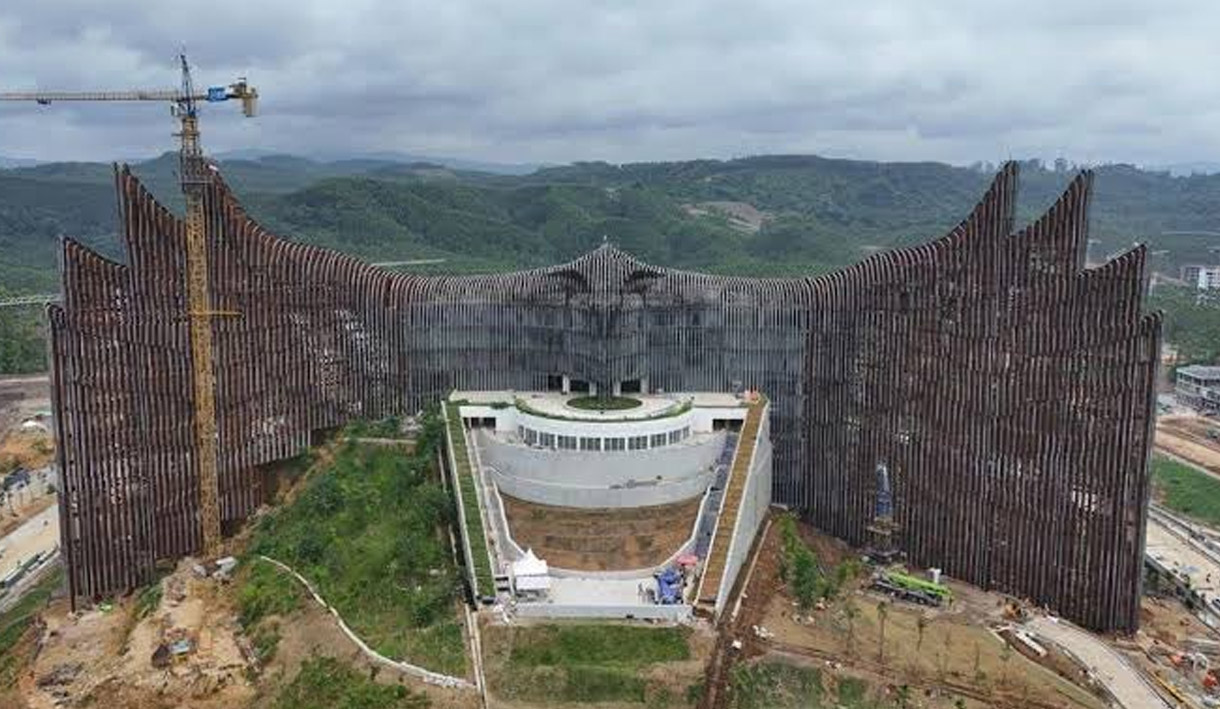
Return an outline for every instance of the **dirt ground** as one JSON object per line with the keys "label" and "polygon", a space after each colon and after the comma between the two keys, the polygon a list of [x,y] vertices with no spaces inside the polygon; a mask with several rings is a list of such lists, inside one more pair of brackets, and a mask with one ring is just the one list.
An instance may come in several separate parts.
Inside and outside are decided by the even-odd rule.
{"label": "dirt ground", "polygon": [[552,566],[563,569],[596,570],[636,569],[657,566],[678,551],[691,535],[702,498],[672,504],[628,509],[581,509],[535,504],[503,496],[509,526],[514,540],[523,548],[530,548]]}
{"label": "dirt ground", "polygon": [[1220,436],[1220,423],[1204,417],[1184,415],[1158,417],[1155,439],[1155,446],[1220,475],[1220,439],[1211,439],[1207,434],[1215,429]]}
{"label": "dirt ground", "polygon": [[1204,675],[1201,668],[1188,661],[1182,661],[1184,655],[1200,651],[1212,668],[1220,665],[1220,635],[1205,625],[1177,600],[1172,598],[1144,598],[1141,603],[1141,630],[1132,641],[1126,644],[1127,655],[1149,675],[1155,676],[1198,701],[1208,693],[1202,685]]}
{"label": "dirt ground", "polygon": [[[255,694],[246,672],[252,666],[242,649],[243,638],[225,593],[214,581],[196,577],[185,563],[162,581],[165,590],[160,605],[145,618],[136,620],[134,598],[117,601],[110,610],[93,609],[77,615],[69,613],[65,601],[58,602],[43,615],[46,625],[39,654],[20,686],[31,709],[71,706],[92,702],[99,706],[167,707],[186,706],[215,709],[246,705]],[[161,643],[186,638],[193,644],[193,651],[164,669],[152,666],[153,653]]]}
{"label": "dirt ground", "polygon": [[0,432],[20,422],[24,418],[40,411],[51,410],[49,379],[44,375],[0,376]]}
{"label": "dirt ground", "polygon": [[[773,524],[761,549],[732,634],[743,644],[737,660],[779,659],[786,662],[801,661],[821,666],[825,680],[832,685],[838,675],[866,679],[882,694],[887,686],[908,685],[919,690],[921,706],[950,707],[960,697],[970,706],[1053,707],[1099,708],[1105,705],[1093,689],[1076,685],[1087,683],[1080,669],[1068,657],[1053,653],[1039,665],[1008,646],[993,628],[1003,626],[1004,597],[951,581],[956,600],[950,609],[932,609],[899,601],[863,589],[868,579],[860,579],[856,588],[806,615],[800,612],[779,576],[780,545],[778,531]],[[825,568],[854,553],[844,544],[800,524],[801,534]],[[884,616],[884,652],[882,648],[882,612]]]}
{"label": "dirt ground", "polygon": [[7,433],[0,432],[0,470],[16,468],[35,470],[50,465],[54,456],[54,445],[52,435],[47,431],[38,430],[26,431],[12,429]]}
{"label": "dirt ground", "polygon": [[729,222],[730,226],[743,232],[754,233],[759,231],[765,222],[771,215],[761,211],[751,204],[745,202],[727,201],[712,201],[699,203],[682,205],[683,209],[692,216],[702,216],[714,213],[724,216]]}
{"label": "dirt ground", "polygon": [[[478,704],[476,692],[435,687],[369,663],[331,617],[310,599],[288,619],[275,618],[281,638],[272,661],[263,667],[256,666],[249,642],[238,623],[231,586],[196,576],[187,561],[162,581],[164,592],[160,605],[144,619],[135,620],[135,598],[119,599],[110,611],[92,610],[76,615],[69,613],[65,601],[56,601],[43,616],[46,626],[41,638],[42,648],[17,687],[27,709],[47,709],[68,706],[217,709],[266,706],[296,674],[302,662],[315,655],[341,658],[383,683],[402,683],[429,696],[435,709],[474,709]],[[152,656],[160,643],[186,637],[194,643],[194,650],[166,668],[153,667]]]}

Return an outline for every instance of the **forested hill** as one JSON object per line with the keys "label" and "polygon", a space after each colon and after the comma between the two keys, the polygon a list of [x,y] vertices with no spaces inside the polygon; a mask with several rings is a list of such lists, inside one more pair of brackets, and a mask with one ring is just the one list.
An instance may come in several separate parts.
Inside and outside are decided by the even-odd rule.
{"label": "forested hill", "polygon": [[[878,249],[918,243],[943,234],[968,213],[992,177],[991,170],[930,163],[883,163],[791,156],[633,164],[579,163],[518,176],[456,171],[439,165],[375,160],[316,162],[287,155],[221,162],[219,168],[255,217],[279,234],[351,252],[376,261],[444,256],[443,270],[495,270],[555,263],[582,253],[607,238],[644,259],[658,264],[745,274],[813,274],[850,263]],[[111,166],[91,163],[58,163],[0,171],[0,288],[13,292],[54,290],[55,242],[60,234],[73,235],[115,259],[123,256],[118,246]],[[1090,257],[1096,262],[1141,240],[1155,251],[1154,267],[1173,275],[1182,262],[1213,262],[1220,247],[1220,176],[1177,177],[1119,165],[1097,168]],[[1032,163],[1023,166],[1019,214],[1022,221],[1034,217],[1052,202],[1073,174]],[[171,207],[181,205],[173,183],[177,160],[170,154],[132,167]]]}
{"label": "forested hill", "polygon": [[[511,176],[457,170],[437,164],[368,159],[319,162],[288,156],[220,161],[220,169],[252,215],[276,233],[385,262],[439,256],[447,262],[429,269],[456,272],[500,270],[558,263],[593,248],[606,238],[651,263],[743,275],[815,274],[854,262],[877,250],[919,243],[946,233],[971,210],[994,175],[991,167],[962,168],[932,163],[882,163],[795,156],[618,165],[582,163]],[[110,257],[123,260],[116,233],[116,203],[111,166],[93,163],[57,163],[0,170],[0,295],[57,291],[56,250],[59,235],[71,235]],[[1180,264],[1220,262],[1220,176],[1179,177],[1117,165],[1097,168],[1090,258],[1097,263],[1139,241],[1151,245],[1153,269],[1176,276]],[[1214,362],[1220,355],[1213,333],[1220,332],[1220,305],[1165,291],[1153,303],[1169,310],[1168,337],[1181,341],[1192,360]],[[44,369],[38,309],[0,309],[0,374]],[[1018,217],[1027,222],[1052,203],[1074,172],[1028,163],[1023,168]],[[175,183],[176,156],[168,154],[132,168],[171,209],[182,205]],[[1192,346],[1183,332],[1203,333]]]}

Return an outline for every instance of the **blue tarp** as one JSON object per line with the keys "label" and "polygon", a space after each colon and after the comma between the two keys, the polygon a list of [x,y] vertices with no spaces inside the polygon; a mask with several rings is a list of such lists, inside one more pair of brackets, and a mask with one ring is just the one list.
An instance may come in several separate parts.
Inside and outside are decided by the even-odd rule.
{"label": "blue tarp", "polygon": [[682,603],[682,576],[678,571],[671,567],[657,575],[658,595],[661,604],[672,605]]}

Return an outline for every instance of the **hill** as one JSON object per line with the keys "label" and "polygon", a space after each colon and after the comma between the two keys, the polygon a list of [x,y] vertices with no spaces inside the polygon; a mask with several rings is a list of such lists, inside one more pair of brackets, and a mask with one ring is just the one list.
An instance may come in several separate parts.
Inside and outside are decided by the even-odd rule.
{"label": "hill", "polygon": [[[627,164],[579,163],[515,175],[453,169],[439,164],[367,157],[326,162],[291,156],[251,154],[217,162],[253,216],[276,233],[380,261],[435,257],[448,259],[434,270],[461,272],[513,269],[559,262],[585,252],[607,238],[645,260],[662,265],[746,275],[810,275],[841,267],[878,250],[924,242],[951,229],[977,201],[994,173],[991,165],[965,168],[936,163],[884,163],[803,156],[762,156],[739,159]],[[12,293],[54,291],[57,236],[70,234],[111,257],[120,259],[111,166],[97,163],[51,163],[0,170],[0,287]],[[1174,277],[1184,263],[1215,263],[1220,246],[1220,175],[1179,176],[1119,164],[1097,167],[1089,259],[1096,264],[1140,241],[1151,245],[1153,269]],[[1033,160],[1023,166],[1017,218],[1021,223],[1044,211],[1074,174],[1063,165],[1052,170]],[[132,167],[154,193],[173,209],[182,207],[176,186],[177,156],[170,153]]]}

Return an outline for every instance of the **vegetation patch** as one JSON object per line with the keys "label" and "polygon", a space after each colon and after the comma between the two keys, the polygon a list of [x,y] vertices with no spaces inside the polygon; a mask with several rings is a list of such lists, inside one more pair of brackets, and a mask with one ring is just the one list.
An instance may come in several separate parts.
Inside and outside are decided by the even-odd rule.
{"label": "vegetation patch", "polygon": [[461,511],[472,556],[474,583],[479,594],[489,594],[493,592],[494,582],[489,550],[487,549],[485,533],[480,512],[474,473],[471,467],[459,410],[452,404],[452,415],[446,415],[448,433],[453,449],[457,483],[460,493]]}
{"label": "vegetation patch", "polygon": [[280,693],[273,707],[277,709],[421,709],[430,705],[427,696],[413,692],[404,686],[379,684],[371,680],[364,674],[356,671],[351,665],[329,657],[315,657],[305,661],[296,676]]}
{"label": "vegetation patch", "polygon": [[801,610],[808,611],[820,600],[833,598],[861,572],[859,561],[851,559],[824,571],[820,568],[813,552],[799,536],[794,515],[786,515],[780,519],[779,524],[783,550],[779,570],[780,576],[787,584],[792,597],[796,599]]}
{"label": "vegetation patch", "polygon": [[571,399],[566,403],[571,407],[584,410],[599,411],[617,411],[635,409],[643,404],[640,400],[628,397],[617,397],[583,396]]}
{"label": "vegetation patch", "polygon": [[798,709],[822,707],[825,696],[820,669],[808,668],[777,662],[763,662],[756,664],[739,664],[732,669],[730,680],[730,706],[734,709]]}
{"label": "vegetation patch", "polygon": [[[676,406],[672,406],[649,416],[626,417],[615,419],[606,419],[611,421],[618,420],[623,421],[630,420],[634,421],[655,420],[673,417],[686,413],[693,408],[693,400],[689,399]],[[548,412],[533,407],[524,399],[516,397],[514,404],[521,412],[544,418],[567,421],[574,420],[584,420],[574,416],[570,416]],[[595,406],[590,406],[594,411],[599,409]],[[580,397],[587,399],[595,399],[595,397]]]}
{"label": "vegetation patch", "polygon": [[1194,468],[1162,455],[1154,454],[1152,461],[1152,473],[1154,485],[1164,505],[1177,512],[1189,516],[1209,525],[1220,525],[1220,481]]}
{"label": "vegetation patch", "polygon": [[[262,554],[287,564],[311,581],[327,602],[336,608],[353,630],[378,652],[441,672],[461,676],[467,671],[462,628],[454,612],[461,588],[444,529],[453,517],[450,499],[437,480],[432,461],[444,433],[441,419],[434,414],[426,416],[413,453],[397,447],[360,445],[347,438],[326,468],[306,481],[304,490],[291,504],[262,519],[250,547],[251,555]],[[243,624],[250,626],[265,617],[290,612],[304,592],[288,574],[250,558],[246,565],[251,567],[238,599]]]}
{"label": "vegetation patch", "polygon": [[670,690],[649,680],[646,672],[656,664],[690,659],[689,630],[682,628],[652,628],[631,626],[581,624],[512,627],[503,631],[507,636],[502,643],[493,642],[489,652],[488,675],[492,689],[501,699],[538,703],[566,702],[583,703],[608,702],[645,703],[656,706],[680,700]]}
{"label": "vegetation patch", "polygon": [[402,429],[402,418],[392,416],[376,421],[357,420],[350,423],[344,428],[344,433],[350,437],[359,438],[405,439],[406,435]]}
{"label": "vegetation patch", "polygon": [[64,583],[64,573],[61,567],[50,573],[9,610],[0,615],[0,687],[11,687],[16,681],[26,663],[33,655],[33,648],[28,647],[29,643],[23,645],[22,641],[30,631],[38,615],[46,605],[54,591]]}
{"label": "vegetation patch", "polygon": [[893,706],[900,707],[909,706],[910,692],[908,688],[901,688],[891,702],[881,702],[872,697],[867,683],[857,678],[839,677],[835,685],[828,687],[824,685],[821,670],[813,667],[805,667],[777,661],[764,661],[756,664],[740,664],[733,668],[730,678],[730,695],[729,706],[734,709],[868,709]]}
{"label": "vegetation patch", "polygon": [[246,629],[252,628],[265,618],[271,616],[285,616],[298,608],[305,593],[297,580],[273,565],[256,557],[250,560],[242,574],[238,595],[239,623]]}
{"label": "vegetation patch", "polygon": [[1220,360],[1220,300],[1214,294],[1191,287],[1177,287],[1159,285],[1149,293],[1145,311],[1163,310],[1164,314],[1164,324],[1163,328],[1165,340],[1177,347],[1181,364],[1212,364]]}

